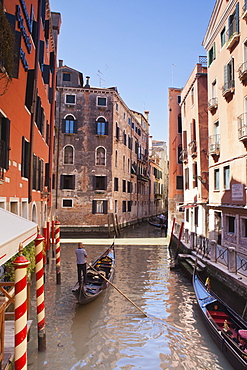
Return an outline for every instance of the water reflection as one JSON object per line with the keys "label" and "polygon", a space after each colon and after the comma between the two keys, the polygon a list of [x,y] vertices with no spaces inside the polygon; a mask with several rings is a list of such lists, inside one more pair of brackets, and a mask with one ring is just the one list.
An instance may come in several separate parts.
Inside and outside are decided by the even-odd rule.
{"label": "water reflection", "polygon": [[[81,306],[77,304],[71,290],[76,278],[75,259],[75,244],[62,245],[61,255],[62,287],[56,287],[55,265],[48,266],[50,271],[46,274],[46,317],[47,349],[45,353],[37,353],[37,333],[35,323],[32,327],[28,353],[28,370],[44,369],[61,370],[74,369],[121,369],[125,370],[136,369],[152,370],[165,369],[190,369],[231,370],[232,368],[212,341],[200,319],[199,312],[195,304],[195,298],[191,284],[181,275],[169,270],[169,264],[166,246],[122,246],[116,248],[117,263],[114,284],[149,316],[145,318],[136,308],[112,287],[95,301],[85,306]],[[91,246],[86,248],[91,261],[106,248],[102,246]],[[32,300],[32,316],[35,317],[35,296]],[[143,237],[147,229],[138,230],[139,235]],[[154,232],[151,227],[150,233]]]}

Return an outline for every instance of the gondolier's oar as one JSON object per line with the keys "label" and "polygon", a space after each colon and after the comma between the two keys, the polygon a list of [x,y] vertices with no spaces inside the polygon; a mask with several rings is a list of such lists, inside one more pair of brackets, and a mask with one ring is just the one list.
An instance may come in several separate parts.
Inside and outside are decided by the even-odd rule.
{"label": "gondolier's oar", "polygon": [[123,296],[132,304],[145,316],[148,317],[148,315],[139,307],[129,298],[118,288],[111,282],[101,274],[100,273],[100,272],[91,265],[87,263],[90,268],[96,272],[97,272],[98,275],[106,281],[112,286]]}

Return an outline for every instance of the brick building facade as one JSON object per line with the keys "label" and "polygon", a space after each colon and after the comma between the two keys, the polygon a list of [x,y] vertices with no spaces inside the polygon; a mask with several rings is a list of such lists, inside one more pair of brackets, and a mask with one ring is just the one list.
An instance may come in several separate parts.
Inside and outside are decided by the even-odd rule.
{"label": "brick building facade", "polygon": [[65,230],[94,229],[105,229],[113,217],[117,216],[119,224],[123,226],[149,216],[149,205],[148,140],[149,131],[148,112],[144,115],[129,109],[121,98],[116,88],[96,88],[90,86],[89,77],[84,81],[82,73],[63,65],[61,60],[57,75],[56,135],[55,146],[54,171],[54,210]]}

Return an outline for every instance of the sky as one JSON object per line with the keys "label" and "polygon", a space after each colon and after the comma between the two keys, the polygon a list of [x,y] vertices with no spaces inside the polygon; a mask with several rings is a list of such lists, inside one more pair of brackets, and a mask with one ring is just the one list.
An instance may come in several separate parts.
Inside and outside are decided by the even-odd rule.
{"label": "sky", "polygon": [[58,43],[58,59],[62,59],[64,64],[83,73],[84,77],[90,76],[90,85],[94,87],[111,87],[116,86],[121,97],[130,109],[142,113],[148,109],[149,115],[150,133],[154,140],[168,141],[168,87],[175,87],[182,88],[185,84],[194,68],[195,64],[199,62],[199,56],[205,56],[206,52],[202,46],[202,43],[216,0],[187,0],[189,1],[179,0],[173,1],[165,0],[50,0],[50,7],[52,11],[61,13],[62,23]]}

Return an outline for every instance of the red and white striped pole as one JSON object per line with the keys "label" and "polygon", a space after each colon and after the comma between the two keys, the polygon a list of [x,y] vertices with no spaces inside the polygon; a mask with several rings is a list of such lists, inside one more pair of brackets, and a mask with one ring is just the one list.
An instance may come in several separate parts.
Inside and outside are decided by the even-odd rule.
{"label": "red and white striped pole", "polygon": [[46,343],[45,320],[45,315],[44,292],[44,278],[43,255],[43,251],[44,237],[39,234],[39,227],[38,230],[38,234],[35,240],[35,259],[36,263],[35,267],[36,277],[36,296],[37,316],[38,338],[38,350],[42,352],[46,350]]}
{"label": "red and white striped pole", "polygon": [[46,256],[47,264],[49,264],[50,243],[50,218],[48,218],[47,223],[47,227],[46,242]]}
{"label": "red and white striped pole", "polygon": [[45,221],[43,229],[44,240],[43,255],[43,261],[44,265],[46,264],[46,260],[47,246],[47,222]]}
{"label": "red and white striped pole", "polygon": [[14,350],[15,362],[15,370],[20,370],[27,369],[27,268],[30,262],[22,254],[23,248],[21,243],[19,247],[20,254],[13,262],[15,270],[15,346]]}
{"label": "red and white striped pole", "polygon": [[54,216],[52,216],[52,224],[51,228],[52,240],[52,258],[55,258],[54,248],[55,240],[55,223]]}
{"label": "red and white striped pole", "polygon": [[60,223],[58,220],[56,220],[55,225],[55,234],[56,252],[56,282],[58,285],[61,284],[61,280],[60,263],[60,225],[59,227]]}

